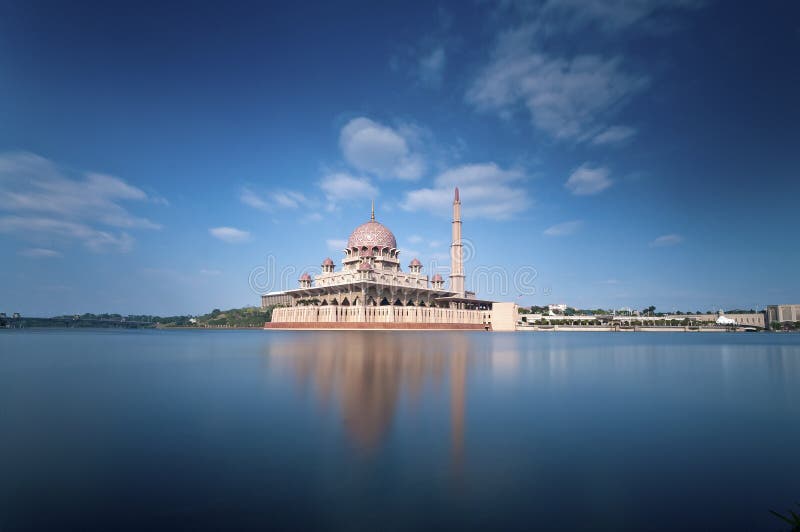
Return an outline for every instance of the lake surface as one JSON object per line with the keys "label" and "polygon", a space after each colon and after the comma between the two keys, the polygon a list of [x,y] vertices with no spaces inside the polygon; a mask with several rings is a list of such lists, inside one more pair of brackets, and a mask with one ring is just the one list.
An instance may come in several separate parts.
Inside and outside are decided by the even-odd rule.
{"label": "lake surface", "polygon": [[0,530],[282,529],[405,530],[422,528],[500,530],[786,530],[768,510],[785,510],[800,502],[800,334],[382,332],[0,330]]}

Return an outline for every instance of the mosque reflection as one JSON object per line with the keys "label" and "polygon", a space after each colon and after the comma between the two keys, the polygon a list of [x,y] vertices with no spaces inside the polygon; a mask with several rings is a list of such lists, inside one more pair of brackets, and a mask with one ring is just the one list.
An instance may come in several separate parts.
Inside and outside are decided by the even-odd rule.
{"label": "mosque reflection", "polygon": [[287,333],[285,340],[271,345],[270,354],[289,366],[297,379],[298,386],[304,391],[310,388],[322,403],[334,403],[339,409],[349,437],[356,446],[363,450],[373,450],[381,445],[392,425],[402,400],[418,407],[425,385],[433,385],[433,393],[449,393],[451,444],[452,457],[455,463],[461,463],[464,447],[465,399],[468,359],[469,335],[458,333],[419,334],[414,332],[397,333],[370,331],[334,331],[309,334]]}

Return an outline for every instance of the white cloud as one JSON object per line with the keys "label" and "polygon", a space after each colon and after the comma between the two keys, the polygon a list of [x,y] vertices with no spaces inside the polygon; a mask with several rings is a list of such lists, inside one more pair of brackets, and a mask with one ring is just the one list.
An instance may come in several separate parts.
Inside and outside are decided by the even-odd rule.
{"label": "white cloud", "polygon": [[294,209],[297,208],[302,204],[307,203],[307,199],[302,193],[291,191],[276,192],[272,197],[277,204],[283,207]]}
{"label": "white cloud", "polygon": [[341,239],[327,239],[326,244],[329,250],[334,251],[341,251],[346,248],[347,244],[347,240]]}
{"label": "white cloud", "polygon": [[209,233],[216,238],[228,243],[237,243],[244,242],[250,239],[250,232],[231,227],[221,226],[223,227],[210,228]]}
{"label": "white cloud", "polygon": [[599,145],[611,145],[624,143],[632,138],[636,133],[636,129],[626,126],[613,126],[606,129],[597,135],[592,140],[592,144]]}
{"label": "white cloud", "polygon": [[651,242],[650,245],[652,247],[665,247],[677,245],[683,242],[683,237],[678,234],[667,234],[658,237]]}
{"label": "white cloud", "polygon": [[465,99],[479,110],[499,112],[503,116],[509,116],[519,107],[526,108],[535,127],[557,139],[585,141],[607,128],[607,119],[636,93],[647,85],[647,77],[628,74],[623,70],[621,57],[606,58],[598,55],[580,55],[570,58],[552,56],[534,48],[533,41],[537,27],[530,25],[501,35],[491,60],[468,90]]}
{"label": "white cloud", "polygon": [[409,243],[415,244],[419,243],[423,241],[422,237],[418,235],[412,235],[407,239]]}
{"label": "white cloud", "polygon": [[28,238],[39,241],[81,241],[90,251],[99,252],[114,250],[126,253],[132,249],[133,238],[125,232],[116,234],[106,231],[95,229],[86,224],[44,217],[26,216],[6,216],[0,218],[0,233],[6,233],[16,235],[24,235]]}
{"label": "white cloud", "polygon": [[459,187],[464,217],[473,218],[506,219],[528,207],[530,203],[526,189],[520,184],[525,175],[516,170],[504,170],[494,163],[482,163],[465,165],[447,170],[434,179],[434,188],[424,188],[407,192],[401,207],[409,211],[425,210],[443,216],[450,216],[455,186]]}
{"label": "white cloud", "polygon": [[240,201],[244,204],[256,209],[264,211],[268,211],[269,207],[266,201],[257,194],[245,187],[240,194]]}
{"label": "white cloud", "polygon": [[204,276],[217,276],[222,274],[222,271],[217,269],[206,269],[204,268],[199,271],[200,274]]}
{"label": "white cloud", "polygon": [[659,12],[676,9],[701,7],[706,0],[553,0],[549,0],[543,7],[541,14],[553,24],[558,20],[562,30],[575,31],[582,30],[586,25],[591,25],[605,32],[613,33],[625,28],[639,24],[645,19]]}
{"label": "white cloud", "polygon": [[31,258],[55,258],[63,256],[60,252],[50,249],[44,248],[28,248],[19,251],[18,255]]}
{"label": "white cloud", "polygon": [[142,190],[116,177],[98,173],[87,173],[78,179],[69,178],[57,165],[45,158],[31,153],[17,152],[0,154],[0,210],[10,214],[3,218],[1,230],[8,231],[10,227],[17,227],[16,235],[28,239],[56,241],[65,239],[82,241],[87,247],[96,251],[115,248],[124,251],[130,250],[133,240],[131,236],[123,232],[116,233],[96,227],[96,225],[128,229],[160,229],[160,225],[146,218],[133,215],[123,206],[124,202],[146,202],[162,204],[166,201],[158,196],[151,198]]}
{"label": "white cloud", "polygon": [[609,172],[607,168],[601,167],[595,167],[588,164],[583,164],[572,173],[565,184],[565,187],[569,189],[574,195],[592,195],[601,192],[611,186],[613,182],[609,177]]}
{"label": "white cloud", "polygon": [[438,46],[429,53],[421,57],[419,61],[419,70],[418,75],[420,81],[423,85],[436,88],[440,86],[442,81],[444,71],[446,64],[446,53],[443,46]]}
{"label": "white cloud", "polygon": [[329,208],[334,208],[338,203],[347,201],[365,199],[374,199],[378,194],[377,188],[373,186],[368,178],[362,177],[355,177],[346,173],[341,172],[325,175],[320,182],[320,187],[325,195],[329,204]]}
{"label": "white cloud", "polygon": [[423,255],[418,251],[413,249],[401,248],[398,250],[401,257],[401,263],[405,262],[406,264],[415,258],[419,259]]}
{"label": "white cloud", "polygon": [[301,222],[306,223],[318,222],[323,220],[323,215],[317,212],[312,212],[304,216],[301,220]]}
{"label": "white cloud", "polygon": [[159,225],[147,219],[131,215],[119,202],[123,201],[148,199],[145,192],[115,177],[93,173],[85,174],[83,181],[67,178],[51,161],[31,153],[0,154],[0,182],[3,186],[0,192],[0,210],[19,213],[28,212],[44,213],[60,218],[89,220],[116,227],[158,229]]}
{"label": "white cloud", "polygon": [[360,117],[352,120],[343,127],[340,134],[340,146],[346,160],[355,168],[381,178],[395,178],[403,180],[415,180],[421,177],[425,170],[425,164],[423,159],[419,154],[413,153],[409,146],[408,138],[399,131],[364,117]]}
{"label": "white cloud", "polygon": [[267,199],[252,190],[248,188],[243,188],[240,197],[240,201],[244,204],[256,209],[269,212],[274,207],[293,209],[309,203],[308,198],[303,194],[299,192],[288,190],[284,190],[271,193]]}
{"label": "white cloud", "polygon": [[563,236],[570,235],[576,232],[582,225],[582,220],[575,220],[554,225],[546,229],[543,234],[547,236]]}

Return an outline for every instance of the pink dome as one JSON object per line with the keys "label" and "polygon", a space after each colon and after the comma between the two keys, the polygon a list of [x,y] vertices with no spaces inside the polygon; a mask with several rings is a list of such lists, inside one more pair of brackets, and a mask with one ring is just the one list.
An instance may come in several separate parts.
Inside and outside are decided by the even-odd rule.
{"label": "pink dome", "polygon": [[443,281],[443,279],[441,275],[437,273],[437,274],[434,275],[432,279],[433,282],[439,282]]}
{"label": "pink dome", "polygon": [[370,263],[365,261],[360,264],[358,268],[359,271],[369,271],[373,270],[373,268],[370,264]]}
{"label": "pink dome", "polygon": [[311,279],[311,275],[310,277],[309,273],[304,273],[300,276],[299,280],[304,281],[310,281]]}
{"label": "pink dome", "polygon": [[415,258],[410,262],[409,266],[420,266],[422,265],[420,261],[416,258]]}
{"label": "pink dome", "polygon": [[328,257],[323,261],[322,266],[329,266],[334,265],[334,263],[330,257]]}
{"label": "pink dome", "polygon": [[378,222],[371,220],[359,226],[353,231],[348,240],[348,248],[359,247],[378,247],[397,248],[396,238],[391,231],[383,225]]}

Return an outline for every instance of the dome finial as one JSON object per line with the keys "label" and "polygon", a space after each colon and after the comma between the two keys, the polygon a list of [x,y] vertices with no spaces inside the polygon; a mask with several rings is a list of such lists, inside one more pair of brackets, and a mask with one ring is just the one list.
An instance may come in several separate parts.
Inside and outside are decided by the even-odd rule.
{"label": "dome finial", "polygon": [[371,216],[371,220],[374,221],[375,219],[375,213],[374,202],[374,198],[372,201]]}

